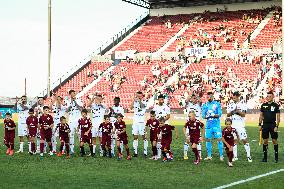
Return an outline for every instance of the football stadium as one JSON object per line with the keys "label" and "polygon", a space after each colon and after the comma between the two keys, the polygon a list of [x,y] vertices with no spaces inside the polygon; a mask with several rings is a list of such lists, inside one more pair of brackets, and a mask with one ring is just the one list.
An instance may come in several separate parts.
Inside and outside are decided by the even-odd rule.
{"label": "football stadium", "polygon": [[[53,12],[55,0],[46,0],[46,7],[48,16],[46,21],[47,35],[42,39],[46,45],[47,69],[38,79],[48,78],[37,95],[31,95],[25,81],[25,90],[24,94],[4,95],[4,87],[0,92],[0,124],[3,128],[0,132],[0,188],[145,188],[175,188],[220,189],[227,188],[258,189],[267,188],[284,189],[284,143],[283,138],[284,126],[283,105],[284,101],[283,66],[283,24],[282,1],[276,0],[110,0],[108,6],[115,6],[110,2],[119,1],[123,5],[139,9],[143,14],[126,27],[121,27],[119,33],[113,33],[111,39],[101,45],[75,67],[66,65],[61,77],[54,78],[52,53],[60,55],[52,45],[58,38],[53,38]],[[25,78],[43,69],[34,65],[33,71],[20,74]],[[112,24],[95,19],[92,24]],[[113,22],[119,21],[119,15],[112,15]],[[70,44],[63,44],[63,48],[74,45],[70,39]],[[81,43],[93,43],[91,38]],[[68,30],[76,30],[78,26],[74,25]],[[107,14],[109,7],[101,7]],[[68,3],[63,8],[68,9]],[[91,16],[86,11],[86,17]]]}

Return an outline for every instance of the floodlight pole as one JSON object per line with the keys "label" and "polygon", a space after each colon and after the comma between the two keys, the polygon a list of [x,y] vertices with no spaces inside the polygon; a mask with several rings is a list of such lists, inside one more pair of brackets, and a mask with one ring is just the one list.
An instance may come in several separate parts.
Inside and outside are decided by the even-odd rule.
{"label": "floodlight pole", "polygon": [[50,74],[51,76],[50,70],[51,72],[51,64],[50,66],[51,62],[51,0],[48,0],[48,76],[47,81],[48,79],[47,84],[47,96],[50,97],[50,92],[51,88],[50,83],[51,78]]}

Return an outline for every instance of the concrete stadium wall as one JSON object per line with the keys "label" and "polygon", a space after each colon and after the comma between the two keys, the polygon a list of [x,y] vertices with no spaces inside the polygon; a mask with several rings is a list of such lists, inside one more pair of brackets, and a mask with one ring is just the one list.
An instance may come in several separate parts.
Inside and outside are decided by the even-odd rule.
{"label": "concrete stadium wall", "polygon": [[198,13],[202,13],[206,10],[208,10],[212,12],[216,12],[217,8],[223,10],[225,6],[226,7],[228,11],[246,10],[255,9],[260,9],[270,7],[273,5],[282,7],[282,1],[280,0],[274,0],[276,1],[258,2],[241,3],[227,4],[212,5],[204,6],[184,7],[169,8],[151,9],[150,12],[150,16],[157,16],[170,15],[187,14]]}

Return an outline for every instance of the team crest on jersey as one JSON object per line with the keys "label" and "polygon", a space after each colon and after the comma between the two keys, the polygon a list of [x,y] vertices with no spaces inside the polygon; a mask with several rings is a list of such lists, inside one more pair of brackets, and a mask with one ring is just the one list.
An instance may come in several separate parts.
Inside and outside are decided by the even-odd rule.
{"label": "team crest on jersey", "polygon": [[49,116],[48,118],[47,116],[47,120],[50,120]]}
{"label": "team crest on jersey", "polygon": [[156,122],[153,122],[153,125],[156,125]]}
{"label": "team crest on jersey", "polygon": [[217,105],[215,103],[212,108],[214,109],[212,110],[216,110],[217,109]]}

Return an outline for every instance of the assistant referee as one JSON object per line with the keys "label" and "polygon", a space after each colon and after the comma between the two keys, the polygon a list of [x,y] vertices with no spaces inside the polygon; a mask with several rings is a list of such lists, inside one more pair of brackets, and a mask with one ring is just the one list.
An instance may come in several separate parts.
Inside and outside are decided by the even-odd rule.
{"label": "assistant referee", "polygon": [[278,140],[277,142],[278,134],[278,130],[280,119],[280,112],[279,105],[273,101],[274,97],[274,96],[273,92],[268,92],[267,95],[267,102],[263,103],[260,110],[261,111],[259,119],[259,128],[262,132],[263,144],[263,150],[264,156],[262,162],[267,162],[267,156],[268,144],[269,134],[270,134],[274,146],[275,156],[275,163],[279,162],[278,161]]}

